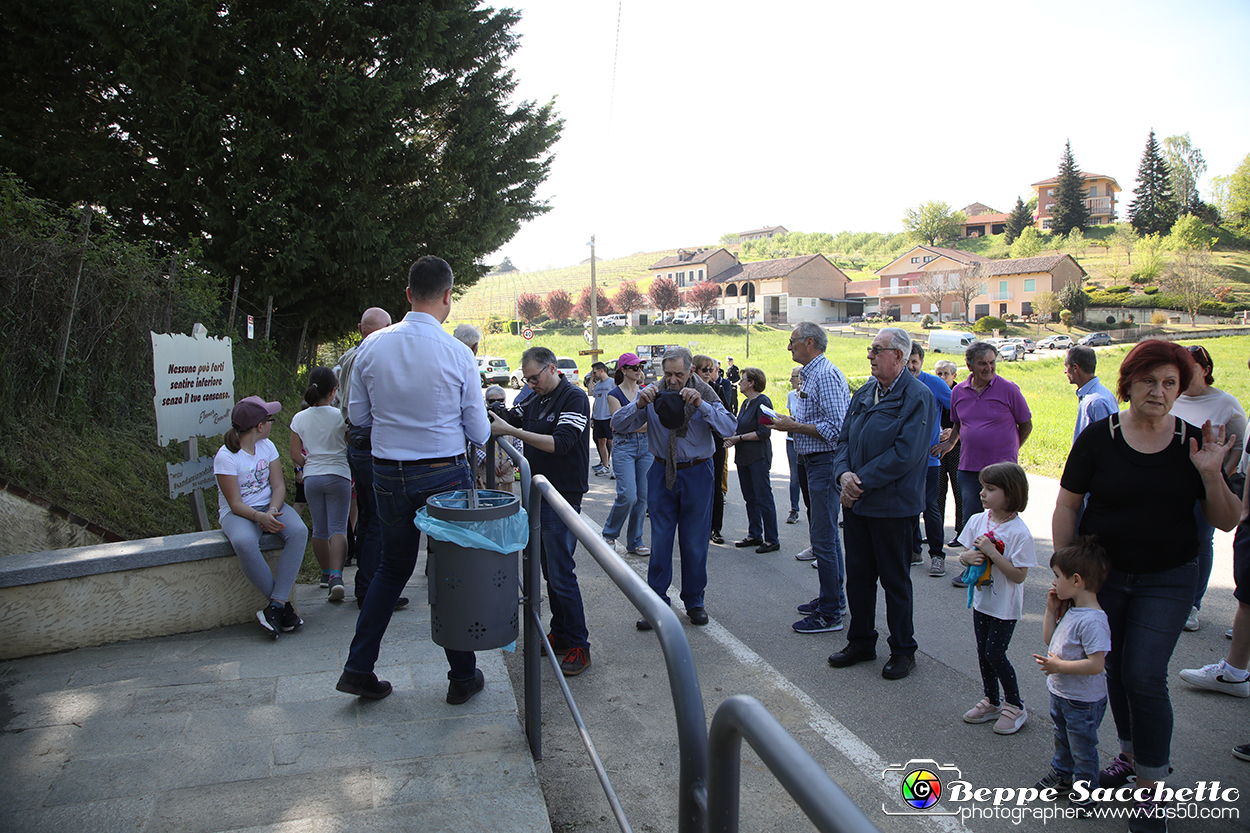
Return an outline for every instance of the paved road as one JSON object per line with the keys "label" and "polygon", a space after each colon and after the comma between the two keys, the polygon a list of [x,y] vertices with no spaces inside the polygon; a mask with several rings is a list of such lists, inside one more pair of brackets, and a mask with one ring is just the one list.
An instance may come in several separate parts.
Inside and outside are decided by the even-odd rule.
{"label": "paved road", "polygon": [[[881,808],[902,809],[895,782],[882,781],[884,767],[926,757],[961,768],[963,778],[979,787],[1028,787],[1048,769],[1052,746],[1045,681],[1028,656],[1042,648],[1041,615],[1050,578],[1046,565],[1031,571],[1026,584],[1026,610],[1010,649],[1031,718],[1017,736],[994,736],[989,725],[965,725],[960,715],[981,697],[971,624],[964,591],[913,567],[918,663],[910,678],[890,683],[879,676],[881,661],[839,670],[828,667],[826,657],[845,643],[844,634],[799,635],[791,630],[796,604],[816,595],[816,571],[791,557],[806,544],[807,524],[781,525],[782,551],[764,556],[728,545],[711,547],[707,607],[713,622],[702,629],[685,624],[698,666],[707,717],[730,694],[747,693],[759,698],[884,831],[953,830],[959,825],[948,819],[886,816]],[[584,551],[579,551],[579,571],[589,617],[593,666],[570,683],[635,831],[672,830],[676,803],[676,747],[671,700],[656,639],[633,628],[636,614]],[[1176,787],[1217,779],[1225,786],[1250,787],[1250,765],[1232,758],[1230,746],[1250,740],[1249,701],[1193,690],[1176,680],[1171,687],[1176,716],[1173,751]],[[544,760],[537,764],[554,830],[605,831],[617,829],[554,683],[544,681]],[[1217,535],[1217,565],[1204,609],[1202,631],[1184,634],[1171,663],[1171,672],[1219,660],[1228,646],[1223,634],[1232,622],[1231,535]],[[799,830],[813,829],[745,745],[742,830]],[[1045,565],[1050,557],[1049,522],[1058,483],[1031,477],[1031,502],[1024,516],[1037,541],[1039,560]],[[614,488],[610,480],[594,477],[584,512],[597,529],[607,514]],[[1173,821],[1173,831],[1246,829],[1246,821]],[[782,507],[786,501],[785,455],[779,447],[772,484]],[[1101,727],[1102,758],[1118,752],[1110,714]],[[741,496],[732,469],[727,519],[741,518]],[[1125,821],[1089,820],[1078,823],[1081,830],[1124,830]],[[1071,829],[1075,821],[1042,822],[1025,818],[1019,829]],[[1007,830],[1002,819],[969,821],[972,830]],[[745,523],[729,520],[723,533],[729,542],[745,534]],[[507,658],[517,692],[521,692],[519,657]],[[879,598],[878,625],[884,627],[884,602]],[[644,559],[629,559],[645,575]],[[1244,800],[1235,805],[1244,814],[1250,807]]]}

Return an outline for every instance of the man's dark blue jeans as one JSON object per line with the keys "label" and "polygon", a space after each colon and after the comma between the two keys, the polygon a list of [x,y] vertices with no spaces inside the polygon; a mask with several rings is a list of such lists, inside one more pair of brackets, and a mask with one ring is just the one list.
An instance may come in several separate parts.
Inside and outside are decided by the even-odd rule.
{"label": "man's dark blue jeans", "polygon": [[357,542],[356,550],[357,570],[355,578],[355,598],[362,602],[378,566],[381,554],[381,532],[373,486],[374,479],[370,440],[372,429],[353,426],[349,428],[347,455],[355,488],[358,512],[356,528]]}
{"label": "man's dark blue jeans", "polygon": [[[470,488],[473,475],[464,458],[460,457],[456,463],[422,464],[373,461],[374,491],[381,528],[382,549],[381,558],[360,613],[345,668],[349,673],[365,675],[372,673],[378,657],[381,641],[402,591],[414,572],[419,550],[420,534],[414,523],[416,513],[431,496],[449,490]],[[474,652],[445,650],[450,667],[447,678],[461,681],[473,678],[476,666]]]}

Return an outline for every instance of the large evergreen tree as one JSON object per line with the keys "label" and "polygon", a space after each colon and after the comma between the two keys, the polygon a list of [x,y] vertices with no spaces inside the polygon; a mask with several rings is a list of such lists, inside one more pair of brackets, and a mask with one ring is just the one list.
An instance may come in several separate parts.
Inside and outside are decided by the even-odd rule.
{"label": "large evergreen tree", "polygon": [[204,262],[219,274],[241,277],[240,300],[260,311],[272,295],[279,333],[297,333],[305,323],[313,342],[345,333],[366,306],[402,307],[406,265],[422,253],[438,254],[453,264],[459,288],[473,283],[487,268],[480,259],[510,239],[524,221],[548,210],[534,195],[549,171],[551,149],[562,127],[551,106],[511,100],[517,83],[505,63],[517,47],[515,11],[484,8],[474,0],[394,0],[384,3],[326,3],[322,0],[293,0],[280,4],[110,2],[33,0],[5,6],[0,31],[0,82],[7,91],[0,109],[0,157],[40,195],[63,205],[85,202],[102,207],[130,236],[147,238],[165,251],[199,245]]}
{"label": "large evergreen tree", "polygon": [[1152,128],[1139,166],[1134,198],[1129,208],[1129,220],[1139,235],[1156,234],[1166,235],[1176,221],[1179,213],[1175,198],[1171,190],[1166,163]]}
{"label": "large evergreen tree", "polygon": [[1088,190],[1085,186],[1080,170],[1076,164],[1068,140],[1062,157],[1055,188],[1055,202],[1051,208],[1051,230],[1056,234],[1065,236],[1074,228],[1083,230],[1089,224],[1089,211],[1085,201]]}
{"label": "large evergreen tree", "polygon": [[1031,226],[1033,221],[1032,214],[1021,198],[1018,196],[1016,205],[1008,216],[1005,226],[1005,242],[1009,245],[1013,243],[1025,227]]}

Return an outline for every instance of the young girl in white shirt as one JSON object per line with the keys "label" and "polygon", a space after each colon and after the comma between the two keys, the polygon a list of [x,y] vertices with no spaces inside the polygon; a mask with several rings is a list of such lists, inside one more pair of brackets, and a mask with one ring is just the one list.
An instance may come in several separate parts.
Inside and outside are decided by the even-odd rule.
{"label": "young girl in white shirt", "polygon": [[324,586],[328,587],[328,601],[341,601],[345,594],[342,572],[347,550],[347,527],[351,501],[351,475],[346,446],[347,427],[340,409],[332,405],[338,388],[338,379],[329,367],[316,367],[311,372],[305,400],[308,407],[296,414],[291,420],[290,451],[297,472],[303,472],[304,489],[312,520],[312,549],[321,569]]}
{"label": "young girl in white shirt", "polygon": [[959,557],[964,566],[989,565],[988,573],[973,584],[973,619],[985,697],[962,717],[968,723],[996,722],[992,730],[999,734],[1016,733],[1027,719],[1014,668],[1007,657],[1007,650],[1017,622],[1022,614],[1023,584],[1029,568],[1037,563],[1032,535],[1018,513],[1026,508],[1028,499],[1028,481],[1024,471],[1017,463],[1003,462],[990,465],[980,472],[982,512],[969,519],[958,539],[966,549]]}
{"label": "young girl in white shirt", "polygon": [[[269,636],[276,639],[280,631],[289,632],[303,624],[290,602],[290,595],[302,561],[308,535],[307,528],[291,507],[285,504],[285,486],[277,449],[269,438],[275,414],[282,410],[279,402],[268,402],[252,395],[240,401],[232,411],[231,428],[226,431],[223,445],[214,457],[214,469],[219,489],[219,522],[238,557],[245,575],[270,601],[257,615],[259,623]],[[266,532],[279,534],[285,541],[275,575],[259,549],[260,536]]]}

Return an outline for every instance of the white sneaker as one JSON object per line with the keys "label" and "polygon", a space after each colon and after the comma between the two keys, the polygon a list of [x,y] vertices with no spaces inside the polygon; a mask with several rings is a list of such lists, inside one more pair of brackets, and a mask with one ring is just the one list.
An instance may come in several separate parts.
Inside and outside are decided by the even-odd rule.
{"label": "white sneaker", "polygon": [[1196,607],[1192,607],[1184,626],[1184,631],[1191,632],[1197,632],[1200,628],[1200,624],[1198,614],[1198,610]]}
{"label": "white sneaker", "polygon": [[810,546],[795,555],[795,559],[799,561],[814,561],[815,557],[813,552],[813,548]]}
{"label": "white sneaker", "polygon": [[1180,679],[1196,687],[1216,691],[1243,698],[1250,697],[1250,677],[1239,681],[1230,678],[1224,662],[1222,661],[1196,669],[1182,669],[1179,673]]}
{"label": "white sneaker", "polygon": [[604,541],[619,555],[624,555],[626,551],[625,546],[614,539],[606,538],[605,536]]}
{"label": "white sneaker", "polygon": [[638,556],[649,556],[650,550],[648,547],[641,545],[631,550],[627,550],[627,554]]}
{"label": "white sneaker", "polygon": [[982,698],[977,704],[964,714],[963,721],[970,723],[983,723],[998,719],[1002,711],[1002,705],[994,705],[989,702],[988,698]]}
{"label": "white sneaker", "polygon": [[998,734],[1012,734],[1016,732],[1023,726],[1027,719],[1027,712],[1023,706],[1018,707],[1008,703],[1003,705],[1001,713],[993,728],[994,732]]}

